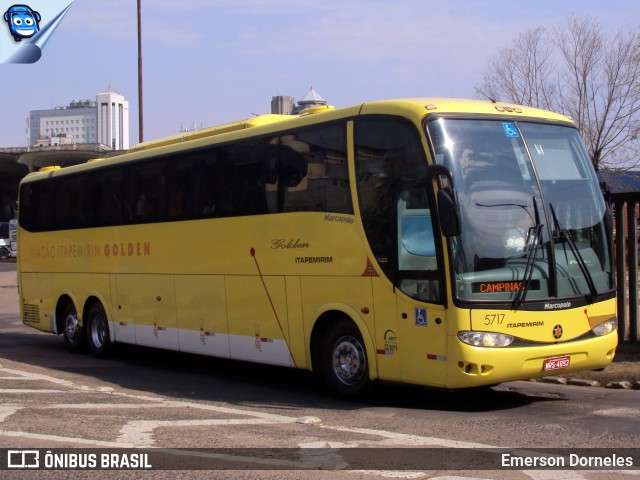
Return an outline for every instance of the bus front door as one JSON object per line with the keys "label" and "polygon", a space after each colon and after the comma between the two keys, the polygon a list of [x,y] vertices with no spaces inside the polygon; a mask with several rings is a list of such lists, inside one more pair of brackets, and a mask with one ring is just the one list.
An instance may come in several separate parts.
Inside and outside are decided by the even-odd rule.
{"label": "bus front door", "polygon": [[447,368],[445,309],[440,305],[432,305],[419,302],[396,289],[396,313],[398,324],[398,341],[402,381],[410,383],[440,387],[444,387],[446,378],[446,366]]}
{"label": "bus front door", "polygon": [[424,385],[444,386],[447,362],[446,351],[446,332],[445,311],[442,302],[442,283],[437,256],[436,236],[434,231],[428,192],[425,186],[419,186],[400,192],[396,199],[396,203],[395,272],[395,295],[398,341],[402,381]]}
{"label": "bus front door", "polygon": [[418,301],[397,288],[391,287],[386,279],[381,277],[373,279],[373,288],[376,316],[376,359],[378,375],[381,380],[439,387],[444,387],[446,372],[446,331],[444,306],[433,305]]}

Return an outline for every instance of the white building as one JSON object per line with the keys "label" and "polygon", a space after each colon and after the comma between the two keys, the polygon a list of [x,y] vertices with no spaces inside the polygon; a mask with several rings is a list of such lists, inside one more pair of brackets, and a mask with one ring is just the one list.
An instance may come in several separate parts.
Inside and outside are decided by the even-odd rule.
{"label": "white building", "polygon": [[99,93],[96,98],[97,120],[98,142],[108,146],[115,150],[124,150],[129,148],[129,106],[123,95],[116,91],[110,84],[105,92]]}
{"label": "white building", "polygon": [[44,140],[60,137],[65,137],[71,144],[102,144],[110,148],[118,150],[125,150],[129,148],[129,113],[128,102],[110,84],[105,91],[97,95],[96,100],[73,101],[67,106],[44,110],[31,110],[29,118],[29,146],[45,144]]}
{"label": "white building", "polygon": [[29,122],[29,145],[35,145],[40,140],[63,135],[71,139],[73,143],[97,143],[96,116],[95,102],[88,100],[84,101],[73,101],[67,106],[46,110],[36,110],[30,111]]}

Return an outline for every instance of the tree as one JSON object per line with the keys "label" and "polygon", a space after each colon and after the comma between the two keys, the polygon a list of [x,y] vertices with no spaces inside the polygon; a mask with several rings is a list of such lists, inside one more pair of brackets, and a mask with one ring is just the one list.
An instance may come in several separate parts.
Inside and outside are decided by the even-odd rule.
{"label": "tree", "polygon": [[498,101],[506,101],[565,113],[575,121],[582,135],[595,169],[608,168],[628,168],[640,165],[640,28],[621,28],[609,39],[597,22],[587,17],[571,17],[550,31],[542,27],[531,29],[517,36],[512,46],[500,50],[490,62],[482,84],[475,89],[478,96]]}

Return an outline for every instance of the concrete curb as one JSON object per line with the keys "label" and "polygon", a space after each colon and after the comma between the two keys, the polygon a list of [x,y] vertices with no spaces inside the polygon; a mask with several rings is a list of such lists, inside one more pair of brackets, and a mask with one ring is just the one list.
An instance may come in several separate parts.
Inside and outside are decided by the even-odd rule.
{"label": "concrete curb", "polygon": [[610,389],[640,390],[640,381],[633,382],[629,381],[622,381],[610,382],[604,385],[600,382],[601,381],[575,378],[569,378],[558,376],[547,376],[549,377],[544,377],[532,379],[533,382],[546,383],[562,385],[568,385],[592,387],[602,387]]}

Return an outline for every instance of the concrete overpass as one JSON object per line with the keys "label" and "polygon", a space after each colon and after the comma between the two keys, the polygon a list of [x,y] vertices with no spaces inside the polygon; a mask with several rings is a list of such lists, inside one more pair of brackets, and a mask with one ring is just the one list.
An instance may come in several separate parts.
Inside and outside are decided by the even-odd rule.
{"label": "concrete overpass", "polygon": [[18,186],[21,179],[29,173],[48,166],[56,166],[65,167],[86,162],[91,159],[110,157],[124,153],[124,151],[114,151],[103,145],[95,144],[75,144],[70,145],[35,147],[0,148],[0,221],[7,221],[15,216],[15,206],[18,195]]}
{"label": "concrete overpass", "polygon": [[100,144],[75,144],[71,145],[50,146],[42,147],[28,147],[0,148],[0,172],[9,171],[16,167],[9,166],[13,163],[26,166],[29,172],[36,171],[41,168],[55,165],[63,167],[84,163],[88,160],[96,158],[103,158],[121,154],[125,152],[119,150],[115,151]]}

